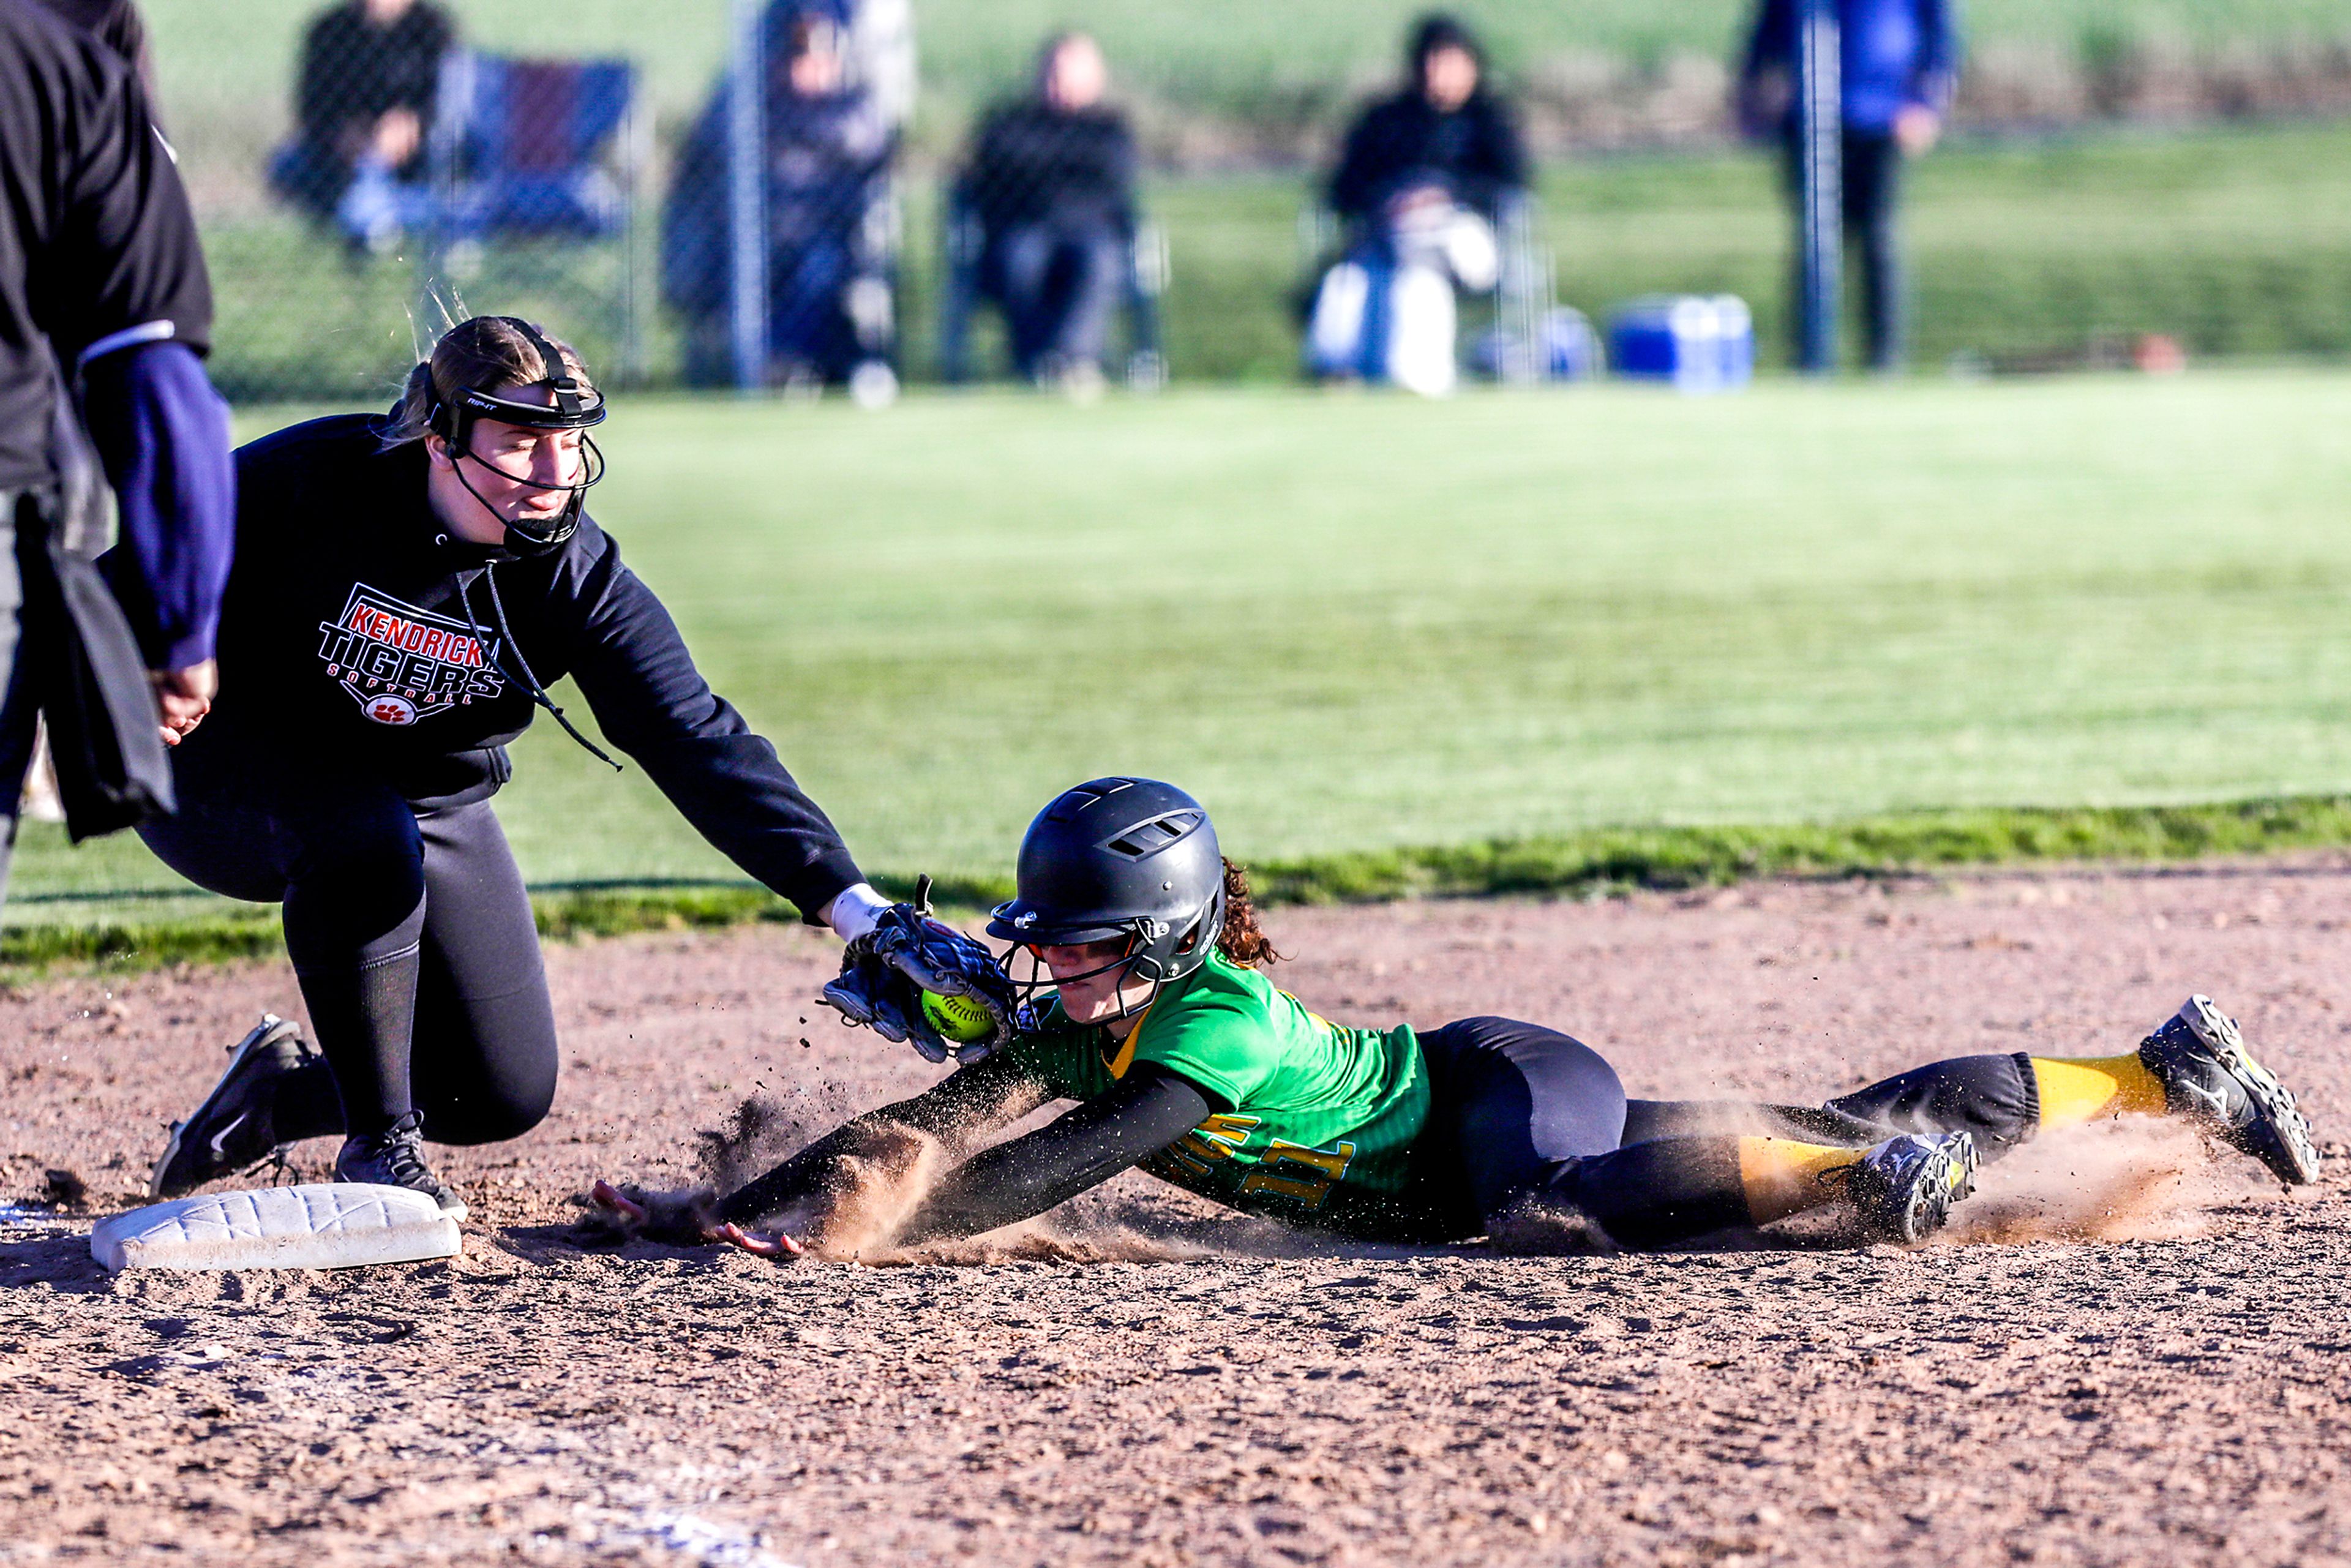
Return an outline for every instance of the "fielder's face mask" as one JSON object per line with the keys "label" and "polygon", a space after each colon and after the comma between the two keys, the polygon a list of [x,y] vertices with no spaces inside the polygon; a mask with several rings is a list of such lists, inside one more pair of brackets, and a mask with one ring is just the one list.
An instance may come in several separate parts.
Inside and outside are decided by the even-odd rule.
{"label": "fielder's face mask", "polygon": [[[576,533],[587,488],[601,481],[605,466],[599,448],[583,434],[580,442],[583,470],[577,483],[549,486],[511,473],[470,450],[475,423],[486,419],[534,431],[582,431],[604,422],[607,411],[602,393],[578,382],[556,348],[530,324],[515,317],[496,318],[517,329],[535,349],[549,373],[529,385],[549,388],[552,401],[545,404],[503,398],[478,388],[463,388],[444,400],[435,388],[429,423],[447,443],[455,459],[455,473],[470,495],[506,524],[507,547],[518,554],[539,554],[559,547]],[[535,490],[568,492],[567,505],[553,517],[507,518],[465,476],[466,458],[494,470],[509,482]]]}

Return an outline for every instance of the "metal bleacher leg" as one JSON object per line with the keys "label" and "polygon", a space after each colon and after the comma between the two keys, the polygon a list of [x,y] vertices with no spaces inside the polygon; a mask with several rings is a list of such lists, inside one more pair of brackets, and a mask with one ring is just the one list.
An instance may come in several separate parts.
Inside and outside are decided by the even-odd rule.
{"label": "metal bleacher leg", "polygon": [[1550,368],[1541,334],[1552,308],[1553,276],[1552,259],[1536,240],[1531,199],[1509,202],[1499,214],[1501,267],[1498,296],[1498,379],[1506,384],[1532,385],[1550,379]]}
{"label": "metal bleacher leg", "polygon": [[1168,374],[1162,340],[1159,304],[1170,275],[1166,234],[1159,225],[1147,221],[1140,225],[1130,240],[1127,306],[1129,347],[1127,378],[1130,388],[1138,392],[1154,392],[1165,386]]}
{"label": "metal bleacher leg", "polygon": [[977,276],[980,241],[976,219],[969,214],[962,200],[951,193],[946,201],[942,234],[942,282],[938,350],[942,381],[950,385],[963,385],[969,378],[968,337],[970,319],[976,301]]}

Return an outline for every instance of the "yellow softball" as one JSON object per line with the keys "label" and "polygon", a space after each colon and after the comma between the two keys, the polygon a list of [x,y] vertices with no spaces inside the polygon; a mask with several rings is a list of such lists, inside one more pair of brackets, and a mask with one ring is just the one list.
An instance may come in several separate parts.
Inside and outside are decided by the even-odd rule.
{"label": "yellow softball", "polygon": [[921,998],[922,1011],[944,1039],[960,1045],[986,1039],[994,1030],[993,1018],[982,1004],[968,996],[947,996],[924,990]]}

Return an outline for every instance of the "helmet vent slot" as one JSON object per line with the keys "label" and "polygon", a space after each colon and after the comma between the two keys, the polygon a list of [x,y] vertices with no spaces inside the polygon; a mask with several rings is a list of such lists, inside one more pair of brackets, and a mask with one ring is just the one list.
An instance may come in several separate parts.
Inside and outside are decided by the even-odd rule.
{"label": "helmet vent slot", "polygon": [[1132,787],[1133,781],[1123,778],[1112,778],[1094,780],[1071,788],[1050,804],[1045,814],[1047,820],[1061,822],[1071,821],[1087,810],[1123,789]]}
{"label": "helmet vent slot", "polygon": [[1109,850],[1133,859],[1142,859],[1158,852],[1186,836],[1204,821],[1204,814],[1196,810],[1178,810],[1137,825],[1106,845]]}

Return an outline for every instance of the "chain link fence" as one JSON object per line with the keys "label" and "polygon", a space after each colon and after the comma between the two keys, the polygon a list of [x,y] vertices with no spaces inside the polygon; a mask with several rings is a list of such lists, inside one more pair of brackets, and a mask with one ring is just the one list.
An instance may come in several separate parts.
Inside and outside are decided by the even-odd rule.
{"label": "chain link fence", "polygon": [[[632,48],[600,49],[569,28],[545,38],[516,27],[512,9],[420,0],[356,0],[316,9],[276,0],[187,6],[235,42],[189,36],[189,15],[152,5],[165,123],[179,146],[214,276],[219,312],[214,374],[236,400],[385,400],[447,318],[496,308],[557,321],[613,381],[657,378],[666,348],[651,277],[657,236],[649,195],[660,177],[662,103],[651,73]],[[693,59],[672,47],[664,88],[716,68],[724,42],[712,37]]]}
{"label": "chain link fence", "polygon": [[[863,402],[885,402],[907,377],[956,382],[1008,375],[1041,384],[1159,386],[1169,371],[1162,305],[1171,278],[1170,240],[1144,191],[1145,157],[1100,52],[1084,35],[1039,37],[1029,78],[941,115],[916,138],[917,56],[910,0],[676,0],[654,28],[632,8],[582,0],[557,28],[481,0],[345,0],[311,12],[287,0],[173,0],[207,16],[212,33],[193,36],[188,10],[158,16],[164,114],[182,145],[221,298],[215,377],[237,400],[337,400],[388,394],[446,319],[496,309],[557,322],[614,384],[847,391]],[[1304,319],[1293,256],[1270,254],[1259,288]],[[1509,230],[1513,287],[1544,276],[1524,222]],[[1494,319],[1531,321],[1523,288]]]}
{"label": "chain link fence", "polygon": [[[1540,161],[1509,199],[1476,198],[1483,241],[1435,208],[1369,247],[1358,214],[1333,212],[1325,183],[1361,108],[1395,88],[1408,4],[1264,15],[1218,0],[1217,19],[1185,26],[1133,0],[1007,4],[1002,16],[906,0],[589,0],[559,8],[444,0],[151,0],[162,110],[197,203],[220,298],[214,375],[240,402],[386,400],[447,318],[498,309],[554,322],[615,385],[841,389],[877,403],[907,381],[1158,384],[1166,378],[1294,378],[1346,301],[1325,291],[1334,269],[1367,288],[1382,267],[1425,263],[1449,277],[1458,319],[1432,385],[1457,369],[1519,382],[1591,367],[1591,337],[1562,300],[1599,316],[1635,295],[1734,293],[1751,302],[1767,358],[1778,353],[1788,233],[1772,159],[1726,146],[1727,84],[1744,0],[1718,0],[1656,69],[1576,74],[1564,43],[1607,27],[1523,4],[1490,4],[1497,77]],[[2305,131],[2289,157],[2241,139],[2168,154],[2145,137],[2108,151],[1961,146],[1922,163],[1913,205],[1918,358],[1928,365],[2062,362],[2092,340],[2176,333],[2192,352],[2342,352],[2351,348],[2350,228],[2305,192],[2314,159],[2351,162],[2322,131]],[[1065,10],[1100,26],[1110,55],[1051,47],[1048,25]],[[2002,83],[2011,45],[1992,38],[1962,82]],[[1646,110],[1624,95],[1646,81],[1662,96]],[[1677,150],[1625,156],[1643,135]]]}

